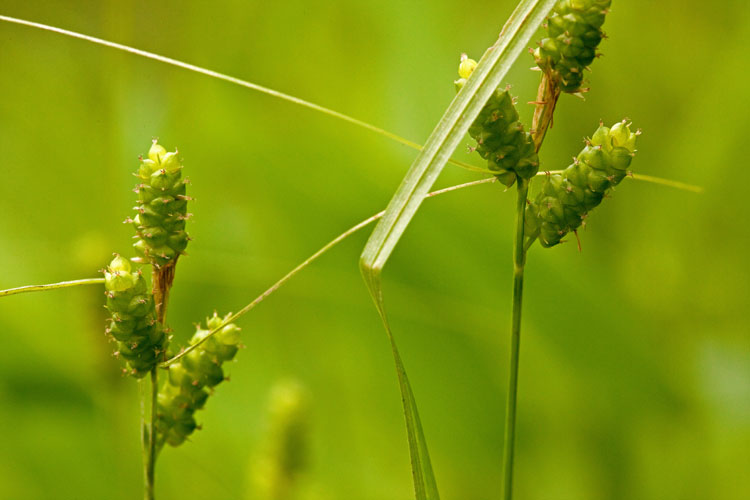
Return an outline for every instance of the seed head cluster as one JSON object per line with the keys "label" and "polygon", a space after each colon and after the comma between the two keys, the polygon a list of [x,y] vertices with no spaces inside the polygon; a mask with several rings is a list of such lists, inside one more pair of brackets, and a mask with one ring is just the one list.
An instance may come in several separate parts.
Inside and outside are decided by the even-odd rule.
{"label": "seed head cluster", "polygon": [[592,62],[597,55],[596,49],[604,36],[601,29],[612,0],[561,0],[556,3],[546,24],[548,36],[541,41],[539,46],[533,53],[538,66],[544,71],[554,76],[561,90],[570,93],[580,92],[583,79],[583,72]]}
{"label": "seed head cluster", "polygon": [[125,359],[127,367],[126,372],[137,378],[143,377],[162,359],[167,339],[160,324],[156,320],[155,305],[153,297],[146,281],[139,270],[133,271],[128,260],[117,254],[104,273],[105,281],[106,306],[111,315],[106,331],[117,343],[116,356]]}
{"label": "seed head cluster", "polygon": [[133,260],[139,262],[150,263],[160,268],[174,262],[185,249],[189,240],[185,225],[188,218],[186,188],[187,180],[182,178],[181,172],[182,167],[176,152],[168,152],[154,140],[146,159],[142,158],[137,174],[141,181],[135,190],[138,195],[138,203],[135,209],[137,213],[135,218],[128,220],[134,224],[136,231],[136,241],[134,247],[139,257]]}
{"label": "seed head cluster", "polygon": [[[502,89],[498,88],[493,93],[469,129],[469,134],[478,143],[475,149],[488,163],[488,169],[494,172],[499,181],[509,187],[513,185],[517,178],[530,179],[537,173],[539,162],[533,141],[529,133],[525,131],[508,88]],[[462,88],[476,66],[476,62],[463,55],[461,59],[459,70],[460,79],[455,82],[457,89]]]}
{"label": "seed head cluster", "polygon": [[610,127],[600,125],[591,138],[586,140],[586,146],[574,159],[574,163],[566,168],[561,174],[548,175],[541,190],[533,201],[527,207],[525,219],[525,233],[529,238],[537,235],[543,247],[556,246],[566,234],[575,230],[583,224],[588,213],[600,203],[609,189],[619,184],[627,174],[627,170],[635,153],[635,141],[640,132],[631,132],[628,122],[622,121]]}
{"label": "seed head cluster", "polygon": [[[158,394],[157,405],[157,423],[158,441],[161,445],[165,443],[175,446],[181,445],[198,426],[194,417],[195,412],[203,407],[209,395],[209,390],[225,380],[222,364],[233,359],[238,350],[240,341],[240,328],[232,323],[224,326],[213,335],[169,367],[167,379]],[[197,344],[207,337],[210,332],[220,327],[226,319],[215,314],[207,320],[206,329],[199,327],[189,343],[190,346]]]}

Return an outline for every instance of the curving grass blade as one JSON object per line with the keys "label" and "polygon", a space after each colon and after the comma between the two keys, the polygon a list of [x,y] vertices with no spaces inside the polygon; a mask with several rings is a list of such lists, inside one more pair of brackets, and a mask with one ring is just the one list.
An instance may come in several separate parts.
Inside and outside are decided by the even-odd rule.
{"label": "curving grass blade", "polygon": [[486,51],[467,83],[454,99],[427,141],[425,147],[416,158],[367,243],[360,259],[362,273],[382,320],[391,344],[402,395],[411,459],[415,493],[417,500],[438,500],[439,496],[414,397],[391,330],[385,313],[381,283],[381,272],[391,253],[451,155],[490,96],[498,86],[554,4],[556,0],[522,0],[504,26],[496,43]]}

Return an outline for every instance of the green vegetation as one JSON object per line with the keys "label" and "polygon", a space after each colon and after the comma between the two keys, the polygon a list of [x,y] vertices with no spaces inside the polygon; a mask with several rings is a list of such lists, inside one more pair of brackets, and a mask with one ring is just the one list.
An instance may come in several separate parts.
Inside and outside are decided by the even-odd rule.
{"label": "green vegetation", "polygon": [[[748,105],[737,71],[750,16],[744,2],[678,10],[672,3],[620,2],[607,18],[607,56],[583,82],[572,77],[601,39],[602,2],[559,1],[536,59],[543,76],[535,99],[529,55],[520,55],[543,3],[527,0],[517,7],[535,14],[512,19],[495,47],[507,47],[461,69],[460,93],[449,108],[450,82],[459,50],[480,53],[496,35],[512,4],[476,5],[478,16],[450,4],[338,4],[324,16],[306,4],[144,6],[107,2],[73,20],[55,4],[35,13],[12,1],[0,12],[96,35],[264,83],[267,88],[168,59],[161,60],[323,112],[315,113],[152,61],[6,22],[0,23],[1,90],[5,178],[0,194],[1,324],[7,342],[0,359],[0,422],[6,430],[0,460],[0,495],[4,498],[137,498],[140,444],[149,499],[155,476],[158,498],[362,499],[411,498],[412,480],[419,498],[485,498],[511,497],[522,498],[734,498],[750,493],[743,474],[750,429],[750,350],[746,306],[750,293],[743,249],[750,240],[746,225],[735,223],[729,239],[722,220],[742,220],[746,210],[739,188],[742,164],[723,157],[742,148],[741,113]],[[129,180],[139,152],[155,133],[181,146],[191,176],[192,247],[186,251],[187,196],[177,156],[155,145],[139,170],[135,248],[143,271],[117,255],[101,278],[89,278],[126,247],[134,226],[115,224],[133,203]],[[410,195],[351,227],[382,207],[410,161],[418,143],[402,137],[426,137],[446,107],[442,140],[428,140],[414,164],[427,176],[406,177]],[[598,130],[566,170],[574,145],[601,117],[609,124],[625,113],[648,132],[639,143],[638,174],[627,175],[635,138],[628,121]],[[390,353],[353,263],[364,241],[355,234],[380,219],[362,266],[390,339]],[[582,254],[567,241],[584,218],[589,223]],[[210,318],[191,339],[192,323],[217,308],[239,312]],[[132,377],[122,377],[113,350],[141,382],[140,402]],[[702,184],[704,195],[633,181],[630,177],[682,188]],[[682,39],[682,49],[669,55],[649,49]],[[535,251],[524,277],[527,254],[536,238],[554,250]],[[483,161],[462,152],[468,130]],[[206,411],[196,412],[230,372],[235,383],[221,385]],[[525,283],[523,354],[520,358],[521,290]],[[248,349],[231,365],[239,346],[238,319]],[[578,92],[591,85],[586,102],[558,96]],[[440,182],[450,187],[427,194],[446,163]],[[391,352],[395,361],[404,409],[393,378]],[[391,259],[383,292],[379,271]],[[445,194],[427,204],[410,224],[423,199]],[[567,25],[584,20],[590,28],[578,32]],[[166,442],[178,447],[155,458]],[[516,184],[516,198],[499,188]],[[694,93],[695,85],[723,91]],[[606,193],[618,199],[597,207]],[[300,384],[277,384],[292,375]]]}

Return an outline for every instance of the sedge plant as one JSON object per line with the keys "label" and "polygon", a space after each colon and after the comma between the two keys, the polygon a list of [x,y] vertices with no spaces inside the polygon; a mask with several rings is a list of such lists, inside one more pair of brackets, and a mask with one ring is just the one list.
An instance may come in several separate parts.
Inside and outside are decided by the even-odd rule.
{"label": "sedge plant", "polygon": [[[438,493],[414,398],[396,348],[385,312],[381,280],[381,272],[395,246],[446,162],[446,155],[454,150],[460,138],[468,132],[476,142],[474,149],[487,163],[487,168],[506,189],[516,185],[516,221],[513,261],[511,339],[503,456],[503,499],[512,499],[523,285],[527,251],[537,239],[544,248],[558,245],[571,231],[575,234],[594,208],[600,204],[609,190],[626,177],[635,149],[637,132],[632,132],[626,119],[607,128],[601,122],[571,166],[555,174],[540,167],[537,154],[552,123],[556,105],[561,93],[583,96],[584,73],[599,55],[597,49],[605,34],[601,29],[612,0],[560,0],[555,2],[521,2],[505,27],[498,42],[487,50],[479,63],[462,55],[459,67],[459,79],[454,83],[459,93],[426,143],[435,147],[425,149],[415,161],[369,240],[360,261],[365,280],[372,294],[392,344],[399,374],[404,380],[402,391],[408,428],[411,420],[410,443],[416,496],[421,499],[439,499]],[[544,25],[547,35],[531,53],[541,74],[532,122],[527,130],[519,120],[515,99],[499,84],[507,72],[502,56],[519,48],[502,36],[516,30],[516,40],[523,39],[524,23],[541,16],[546,18]],[[534,201],[528,201],[529,185],[541,170],[545,180]]]}
{"label": "sedge plant", "polygon": [[[331,240],[236,313],[210,316],[183,348],[172,347],[166,312],[177,265],[190,240],[186,230],[189,200],[182,162],[177,151],[169,152],[155,141],[145,157],[140,159],[135,214],[125,222],[133,223],[135,241],[132,258],[116,254],[101,278],[82,279],[44,285],[33,285],[0,291],[0,296],[86,285],[104,285],[106,305],[110,313],[107,331],[115,344],[115,354],[124,361],[124,373],[142,382],[142,436],[144,471],[144,499],[155,499],[155,468],[158,455],[166,445],[181,446],[200,427],[196,417],[217,385],[226,380],[223,364],[234,359],[241,345],[237,321],[322,255],[353,234],[379,220],[361,258],[361,268],[388,334],[401,390],[416,499],[439,499],[439,494],[419,416],[416,401],[385,312],[380,274],[392,251],[424,199],[485,183],[517,188],[510,371],[505,428],[503,498],[511,499],[524,268],[528,251],[537,240],[545,249],[561,243],[585,223],[590,213],[603,201],[610,189],[629,176],[696,192],[697,188],[674,181],[633,174],[628,169],[635,150],[636,135],[626,120],[597,128],[586,141],[585,146],[565,170],[549,170],[540,165],[538,154],[552,121],[557,100],[563,93],[583,95],[584,72],[596,57],[610,0],[522,0],[503,28],[499,38],[479,62],[462,55],[459,68],[458,93],[425,146],[339,112],[243,80],[141,50],[54,27],[0,15],[0,20],[50,31],[149,58],[255,90],[353,124],[421,151],[387,209],[366,219]],[[515,100],[500,83],[544,19],[546,36],[532,53],[541,75],[532,123],[527,128],[519,119]],[[269,451],[274,463],[291,463],[260,480],[268,492],[287,491],[301,465],[295,447],[306,424],[288,402],[300,403],[296,396],[281,404],[276,428],[286,436],[275,441],[286,444]],[[492,176],[430,192],[434,182],[446,163]],[[449,158],[467,132],[476,142],[475,150],[486,163],[482,168]],[[527,196],[535,178],[542,179],[533,200]],[[282,493],[267,493],[269,498],[283,497]]]}

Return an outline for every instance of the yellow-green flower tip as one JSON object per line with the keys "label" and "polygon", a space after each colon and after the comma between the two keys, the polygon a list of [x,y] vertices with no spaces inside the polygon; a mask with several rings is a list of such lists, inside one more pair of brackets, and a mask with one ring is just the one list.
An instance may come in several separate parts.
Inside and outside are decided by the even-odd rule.
{"label": "yellow-green flower tip", "polygon": [[631,153],[635,151],[635,145],[638,133],[630,131],[629,124],[624,120],[616,124],[611,128],[609,134],[612,140],[612,147],[622,147],[628,149]]}
{"label": "yellow-green flower tip", "polygon": [[116,255],[109,265],[110,272],[115,272],[119,271],[128,273],[131,272],[131,266],[130,262],[126,259],[119,255]]}
{"label": "yellow-green flower tip", "polygon": [[161,157],[161,167],[165,169],[168,173],[172,174],[180,170],[182,167],[177,157],[177,151],[172,152],[168,152]]}
{"label": "yellow-green flower tip", "polygon": [[468,79],[471,75],[476,67],[478,63],[474,60],[469,58],[466,54],[462,54],[458,71],[459,75],[462,79]]}
{"label": "yellow-green flower tip", "polygon": [[105,288],[110,291],[123,291],[133,287],[136,280],[131,273],[131,267],[130,262],[119,255],[116,255],[105,272]]}
{"label": "yellow-green flower tip", "polygon": [[148,179],[152,174],[157,167],[157,163],[150,159],[141,159],[140,165],[138,171],[138,176],[142,179]]}
{"label": "yellow-green flower tip", "polygon": [[166,149],[162,146],[158,144],[156,140],[154,140],[148,154],[149,159],[158,164],[162,162],[162,157],[167,153]]}

